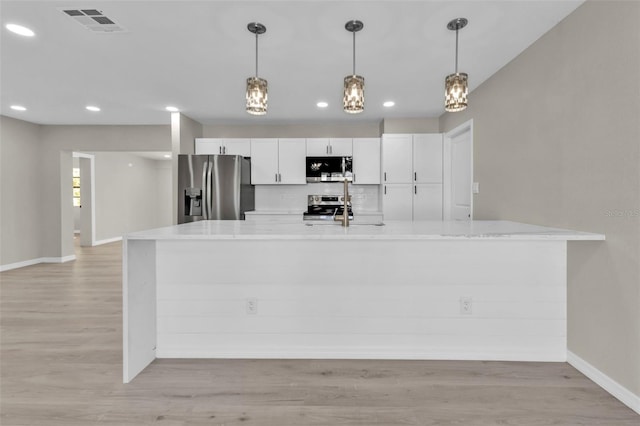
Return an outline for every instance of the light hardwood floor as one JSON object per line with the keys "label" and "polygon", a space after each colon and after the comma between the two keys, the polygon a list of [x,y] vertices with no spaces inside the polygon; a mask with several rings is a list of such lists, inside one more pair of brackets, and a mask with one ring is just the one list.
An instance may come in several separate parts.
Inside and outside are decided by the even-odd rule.
{"label": "light hardwood floor", "polygon": [[157,360],[128,385],[122,384],[121,244],[114,243],[102,246],[78,249],[78,261],[62,264],[43,264],[0,273],[1,343],[0,425],[167,425],[523,425],[640,425],[640,417],[565,363],[461,362],[442,361],[288,360]]}

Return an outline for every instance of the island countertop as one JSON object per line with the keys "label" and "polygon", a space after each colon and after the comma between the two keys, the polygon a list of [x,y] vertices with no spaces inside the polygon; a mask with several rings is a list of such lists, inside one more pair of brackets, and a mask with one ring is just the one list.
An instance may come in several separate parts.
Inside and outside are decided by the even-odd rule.
{"label": "island countertop", "polygon": [[129,240],[347,240],[566,240],[579,240],[586,241],[604,240],[605,236],[601,234],[540,226],[509,221],[432,221],[412,222],[390,221],[380,225],[363,225],[353,224],[346,228],[337,223],[264,223],[245,221],[201,221],[131,233],[124,237]]}

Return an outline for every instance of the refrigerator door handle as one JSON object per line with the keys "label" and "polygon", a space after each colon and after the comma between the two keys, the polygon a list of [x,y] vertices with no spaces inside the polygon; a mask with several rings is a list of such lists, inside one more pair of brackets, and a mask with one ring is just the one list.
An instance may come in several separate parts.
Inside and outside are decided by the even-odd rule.
{"label": "refrigerator door handle", "polygon": [[204,220],[208,218],[207,212],[208,206],[208,199],[207,192],[208,182],[207,175],[208,161],[205,161],[203,165],[202,172],[202,214]]}
{"label": "refrigerator door handle", "polygon": [[210,159],[207,163],[207,217],[204,219],[211,220],[213,213],[213,208],[212,179],[212,175],[213,161]]}

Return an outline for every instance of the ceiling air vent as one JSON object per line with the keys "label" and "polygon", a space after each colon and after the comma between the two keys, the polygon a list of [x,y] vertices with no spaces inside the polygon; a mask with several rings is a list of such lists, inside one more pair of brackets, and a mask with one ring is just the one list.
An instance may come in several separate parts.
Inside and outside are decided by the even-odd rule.
{"label": "ceiling air vent", "polygon": [[126,30],[117,24],[110,18],[104,15],[104,14],[101,10],[93,9],[83,9],[61,8],[60,10],[65,14],[86,28],[94,32],[106,33],[119,32],[125,32]]}

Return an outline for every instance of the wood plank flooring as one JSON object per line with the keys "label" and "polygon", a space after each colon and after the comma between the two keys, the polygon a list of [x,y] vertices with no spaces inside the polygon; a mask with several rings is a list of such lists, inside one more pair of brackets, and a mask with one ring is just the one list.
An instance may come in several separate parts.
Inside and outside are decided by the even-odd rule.
{"label": "wood plank flooring", "polygon": [[157,360],[128,385],[122,384],[121,244],[114,243],[91,248],[77,248],[77,261],[64,264],[42,264],[0,273],[0,369],[0,422],[3,426],[26,425],[75,426],[98,425],[226,425],[613,425],[639,426],[640,417],[565,363],[461,362],[441,361],[295,360]]}

